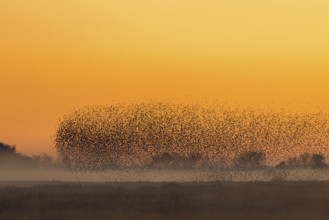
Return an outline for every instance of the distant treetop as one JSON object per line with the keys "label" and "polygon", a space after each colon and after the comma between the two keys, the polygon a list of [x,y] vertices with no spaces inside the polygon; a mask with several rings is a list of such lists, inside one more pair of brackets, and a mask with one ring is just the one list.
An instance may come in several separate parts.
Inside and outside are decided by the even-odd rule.
{"label": "distant treetop", "polygon": [[13,146],[0,142],[0,153],[16,153],[16,146],[13,145]]}

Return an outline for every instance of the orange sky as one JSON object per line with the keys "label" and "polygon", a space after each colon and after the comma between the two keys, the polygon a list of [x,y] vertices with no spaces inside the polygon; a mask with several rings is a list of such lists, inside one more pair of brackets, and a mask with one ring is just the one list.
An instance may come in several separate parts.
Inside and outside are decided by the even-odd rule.
{"label": "orange sky", "polygon": [[0,92],[1,96],[0,109],[0,140],[17,146],[19,151],[27,154],[54,153],[51,137],[55,131],[57,122],[60,117],[77,107],[94,104],[109,104],[116,102],[157,99],[203,100],[204,98],[249,105],[267,105],[304,110],[329,107],[329,0],[278,0],[274,1],[254,0],[157,0],[26,0],[0,1]]}

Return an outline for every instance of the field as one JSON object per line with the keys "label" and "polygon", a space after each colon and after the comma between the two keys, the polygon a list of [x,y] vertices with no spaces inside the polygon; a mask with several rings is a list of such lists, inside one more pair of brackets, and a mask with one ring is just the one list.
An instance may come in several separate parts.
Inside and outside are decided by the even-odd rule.
{"label": "field", "polygon": [[42,219],[62,219],[90,219],[94,220],[103,219],[232,219],[250,219],[254,220],[261,219],[296,219],[300,220],[307,219],[329,219],[329,182],[316,182],[306,181],[302,182],[284,181],[256,182],[203,182],[169,183],[131,182],[102,183],[88,182],[0,182],[0,219],[31,219],[35,220]]}

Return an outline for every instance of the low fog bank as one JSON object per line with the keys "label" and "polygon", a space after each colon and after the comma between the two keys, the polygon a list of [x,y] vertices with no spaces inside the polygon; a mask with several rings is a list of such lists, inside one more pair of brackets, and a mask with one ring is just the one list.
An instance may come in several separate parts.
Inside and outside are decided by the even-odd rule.
{"label": "low fog bank", "polygon": [[79,182],[195,182],[234,181],[232,182],[261,181],[329,181],[329,170],[297,169],[277,170],[273,169],[251,170],[178,170],[163,170],[141,169],[110,170],[99,172],[73,172],[62,170],[49,169],[27,170],[1,170],[0,171],[0,182],[32,181],[36,182],[41,181]]}

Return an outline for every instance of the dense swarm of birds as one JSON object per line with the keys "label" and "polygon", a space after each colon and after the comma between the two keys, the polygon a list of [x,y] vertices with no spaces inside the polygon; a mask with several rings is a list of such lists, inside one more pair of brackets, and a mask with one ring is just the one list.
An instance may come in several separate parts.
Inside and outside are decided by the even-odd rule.
{"label": "dense swarm of birds", "polygon": [[321,152],[327,156],[329,136],[329,115],[324,113],[291,113],[232,107],[224,105],[183,104],[160,102],[152,103],[124,104],[115,104],[107,106],[92,106],[76,110],[70,114],[65,116],[60,120],[55,137],[55,144],[58,155],[67,166],[74,169],[103,169],[109,167],[119,167],[146,166],[154,163],[153,158],[164,158],[160,155],[178,155],[183,158],[199,158],[200,163],[211,165],[225,162],[229,163],[238,155],[252,151],[265,153],[268,163],[275,162],[297,155],[303,152]]}

